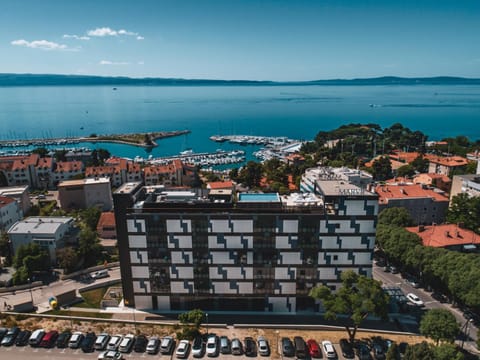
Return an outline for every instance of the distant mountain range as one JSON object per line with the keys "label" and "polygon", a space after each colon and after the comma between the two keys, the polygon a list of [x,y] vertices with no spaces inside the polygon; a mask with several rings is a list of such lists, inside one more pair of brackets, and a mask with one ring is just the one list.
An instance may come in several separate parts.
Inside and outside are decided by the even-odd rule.
{"label": "distant mountain range", "polygon": [[0,73],[0,86],[68,86],[101,85],[118,86],[122,85],[137,86],[281,86],[290,86],[329,85],[480,85],[480,79],[474,78],[452,77],[447,76],[414,78],[407,78],[390,76],[371,78],[349,79],[340,79],[305,81],[278,82],[272,81],[236,80],[183,79],[169,78],[145,78],[111,77],[80,75],[31,74],[12,74]]}

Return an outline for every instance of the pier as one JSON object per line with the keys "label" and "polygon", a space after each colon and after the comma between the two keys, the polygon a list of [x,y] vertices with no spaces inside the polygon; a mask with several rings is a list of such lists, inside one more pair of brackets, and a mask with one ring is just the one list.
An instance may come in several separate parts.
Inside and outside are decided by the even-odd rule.
{"label": "pier", "polygon": [[178,155],[166,157],[154,158],[146,160],[139,158],[133,159],[136,161],[143,161],[146,163],[154,165],[164,165],[169,163],[174,160],[182,160],[182,162],[200,166],[212,166],[233,164],[237,163],[241,163],[245,161],[245,151],[241,150],[227,151],[216,150],[218,151],[211,153],[191,153],[183,155]]}
{"label": "pier", "polygon": [[6,140],[0,140],[0,148],[12,148],[33,146],[40,147],[56,145],[68,145],[77,144],[81,142],[85,142],[96,143],[100,142],[117,143],[146,148],[158,147],[156,140],[171,137],[183,135],[190,133],[190,130],[178,130],[176,131],[148,132],[146,133],[119,134],[105,135],[97,135],[93,134],[87,137],[78,137],[38,139]]}

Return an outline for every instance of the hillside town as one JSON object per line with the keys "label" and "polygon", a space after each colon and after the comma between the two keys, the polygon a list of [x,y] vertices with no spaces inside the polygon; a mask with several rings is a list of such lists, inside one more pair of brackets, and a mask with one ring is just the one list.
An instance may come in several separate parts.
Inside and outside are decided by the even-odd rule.
{"label": "hillside town", "polygon": [[[105,151],[64,153],[60,158],[40,150],[27,154],[0,157],[1,294],[4,314],[24,312],[73,316],[68,309],[83,301],[79,286],[88,288],[118,286],[121,301],[102,300],[104,313],[126,314],[130,311],[145,323],[153,315],[189,313],[199,308],[202,313],[197,328],[217,315],[220,323],[226,313],[264,316],[315,315],[314,322],[348,328],[348,342],[354,344],[356,328],[365,327],[391,333],[407,333],[431,337],[424,325],[430,311],[447,311],[460,326],[451,340],[476,353],[477,330],[480,320],[480,302],[478,276],[480,245],[480,145],[476,141],[460,148],[458,139],[431,142],[398,124],[383,130],[367,125],[353,124],[328,132],[320,132],[314,141],[258,163],[251,162],[229,171],[216,171],[178,159],[162,164],[140,162],[111,155]],[[363,295],[375,293],[374,307],[363,310],[361,322],[346,308],[333,305],[332,299],[348,289],[349,277],[373,282]],[[378,360],[381,352],[388,353],[390,344],[374,342],[365,345]],[[320,344],[327,357],[330,352],[348,353],[348,346]],[[278,355],[290,357],[277,338]],[[360,344],[354,348],[358,358],[364,350]],[[82,285],[60,285],[72,279]],[[397,138],[394,132],[400,129],[403,135]]]}

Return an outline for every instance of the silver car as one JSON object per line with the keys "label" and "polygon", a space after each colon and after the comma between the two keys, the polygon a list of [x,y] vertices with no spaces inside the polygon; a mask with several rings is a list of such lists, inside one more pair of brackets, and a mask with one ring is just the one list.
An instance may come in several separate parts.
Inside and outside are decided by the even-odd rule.
{"label": "silver car", "polygon": [[257,339],[257,343],[258,353],[262,356],[268,356],[270,355],[270,351],[268,341],[265,337],[261,336],[260,335]]}

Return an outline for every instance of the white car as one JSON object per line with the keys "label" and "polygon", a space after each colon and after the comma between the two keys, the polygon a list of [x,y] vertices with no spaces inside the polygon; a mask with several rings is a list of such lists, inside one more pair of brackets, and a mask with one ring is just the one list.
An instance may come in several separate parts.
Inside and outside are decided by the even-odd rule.
{"label": "white car", "polygon": [[217,336],[210,336],[207,341],[206,348],[206,353],[208,357],[214,357],[218,356],[219,350],[218,341],[219,343],[218,338]]}
{"label": "white car", "polygon": [[123,358],[122,354],[120,352],[112,350],[108,351],[105,351],[99,354],[98,359],[99,360],[122,360]]}
{"label": "white car", "polygon": [[325,340],[323,341],[322,342],[322,346],[327,359],[337,359],[337,354],[335,349],[330,341],[326,340]]}
{"label": "white car", "polygon": [[177,358],[186,358],[188,355],[190,344],[188,340],[182,340],[180,341],[175,353]]}
{"label": "white car", "polygon": [[156,336],[154,336],[149,339],[149,340],[146,347],[146,352],[149,354],[156,354],[158,353],[160,344],[160,339]]}
{"label": "white car", "polygon": [[416,295],[412,293],[408,293],[406,296],[409,301],[415,305],[420,306],[420,307],[424,306],[424,304],[422,300]]}
{"label": "white car", "polygon": [[107,350],[117,350],[123,337],[122,335],[115,335],[111,337],[110,340],[107,345]]}

